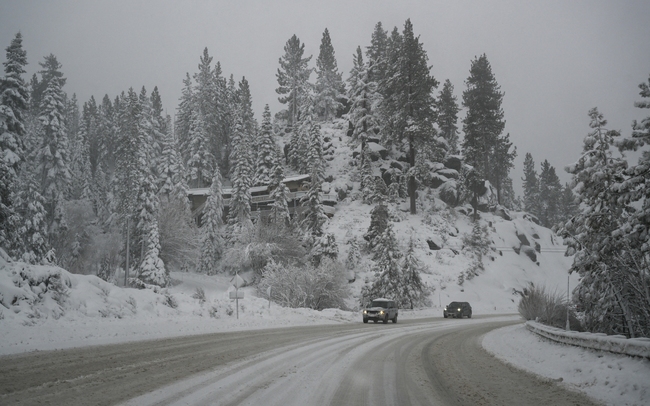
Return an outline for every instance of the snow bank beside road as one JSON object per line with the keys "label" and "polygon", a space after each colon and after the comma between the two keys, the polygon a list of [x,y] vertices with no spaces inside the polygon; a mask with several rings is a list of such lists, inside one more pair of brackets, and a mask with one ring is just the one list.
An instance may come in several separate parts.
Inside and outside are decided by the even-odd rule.
{"label": "snow bank beside road", "polygon": [[483,338],[483,347],[498,358],[520,369],[525,370],[561,384],[571,390],[580,391],[591,397],[608,405],[618,405],[640,406],[650,404],[650,360],[638,357],[631,357],[555,343],[541,337],[527,330],[524,323],[492,331]]}
{"label": "snow bank beside road", "polygon": [[622,335],[610,336],[600,333],[590,333],[571,331],[567,331],[527,320],[526,325],[527,329],[538,335],[560,343],[598,350],[602,350],[625,355],[645,357],[650,359],[650,338],[637,338],[629,339]]}

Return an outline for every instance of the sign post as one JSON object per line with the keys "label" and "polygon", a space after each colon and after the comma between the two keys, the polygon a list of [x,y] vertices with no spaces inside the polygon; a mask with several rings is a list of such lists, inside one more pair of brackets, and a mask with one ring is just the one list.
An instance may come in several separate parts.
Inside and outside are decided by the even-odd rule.
{"label": "sign post", "polygon": [[271,289],[272,289],[270,285],[267,289],[267,294],[269,301],[269,310],[271,306]]}
{"label": "sign post", "polygon": [[[235,276],[231,282],[233,282],[233,286],[235,287],[235,293],[234,297],[236,301],[236,316],[238,320],[238,302],[239,298],[244,298],[243,291],[240,295],[238,291],[239,288],[244,286],[245,282],[245,280],[238,275],[238,273],[237,272]],[[230,298],[232,299],[233,297],[232,292],[230,292]]]}

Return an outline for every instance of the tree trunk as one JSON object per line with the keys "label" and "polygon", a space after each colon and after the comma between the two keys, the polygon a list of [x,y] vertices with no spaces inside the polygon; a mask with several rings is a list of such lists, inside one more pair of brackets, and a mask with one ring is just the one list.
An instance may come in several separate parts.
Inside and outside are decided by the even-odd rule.
{"label": "tree trunk", "polygon": [[[412,173],[408,181],[408,191],[410,198],[410,214],[416,214],[416,198],[417,186],[415,177]],[[411,167],[411,171],[415,166],[415,152],[414,143],[411,135],[411,139],[409,141],[409,158]]]}

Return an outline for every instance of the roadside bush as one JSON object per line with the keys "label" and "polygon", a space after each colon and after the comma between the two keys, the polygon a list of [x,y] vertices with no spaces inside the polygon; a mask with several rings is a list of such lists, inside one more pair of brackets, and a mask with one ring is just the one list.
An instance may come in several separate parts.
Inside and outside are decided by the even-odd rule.
{"label": "roadside bush", "polygon": [[345,308],[344,300],[349,294],[348,283],[344,267],[340,262],[324,257],[319,266],[308,265],[301,267],[279,264],[273,261],[268,263],[262,272],[262,278],[257,286],[258,294],[262,297],[267,297],[267,289],[271,286],[271,295],[270,299],[282,306],[294,308],[309,308],[317,310],[328,308]]}
{"label": "roadside bush", "polygon": [[307,254],[298,235],[289,228],[266,223],[265,221],[258,221],[255,226],[248,229],[243,229],[233,245],[225,251],[224,258],[221,265],[223,269],[233,274],[237,271],[242,272],[253,269],[256,273],[261,274],[266,265],[272,261],[284,264],[303,261]]}
{"label": "roadside bush", "polygon": [[556,292],[547,292],[545,288],[535,286],[531,283],[521,294],[522,297],[518,305],[518,312],[527,320],[533,320],[553,327],[562,328],[566,328],[567,306],[569,306],[569,318],[571,330],[580,331],[582,330],[580,323],[576,317],[574,312],[566,301],[564,296]]}

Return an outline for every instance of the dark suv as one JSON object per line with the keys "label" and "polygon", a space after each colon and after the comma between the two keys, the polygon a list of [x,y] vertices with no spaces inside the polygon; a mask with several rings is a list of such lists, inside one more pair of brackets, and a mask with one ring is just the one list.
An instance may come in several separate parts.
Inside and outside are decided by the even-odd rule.
{"label": "dark suv", "polygon": [[468,302],[452,302],[444,308],[443,313],[444,318],[452,317],[457,318],[461,318],[465,316],[471,319],[472,313],[472,308]]}
{"label": "dark suv", "polygon": [[376,323],[381,320],[386,324],[390,320],[397,324],[398,310],[396,303],[392,300],[381,298],[372,300],[370,306],[363,310],[363,322],[368,324],[368,320],[372,320]]}

